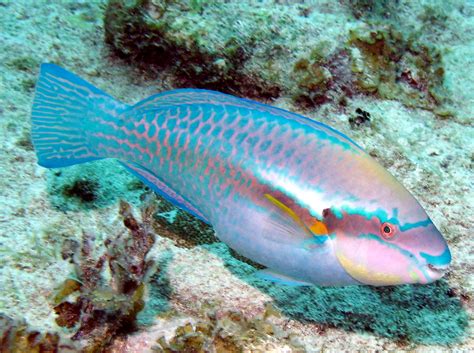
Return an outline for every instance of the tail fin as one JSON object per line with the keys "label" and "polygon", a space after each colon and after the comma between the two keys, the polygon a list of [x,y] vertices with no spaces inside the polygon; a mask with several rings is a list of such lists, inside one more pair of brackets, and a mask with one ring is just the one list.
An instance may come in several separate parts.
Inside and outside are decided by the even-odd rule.
{"label": "tail fin", "polygon": [[103,158],[89,144],[89,134],[98,121],[109,120],[125,109],[125,105],[73,74],[53,64],[42,64],[34,98],[32,110],[32,139],[38,158],[38,163],[42,166],[50,168],[63,167]]}

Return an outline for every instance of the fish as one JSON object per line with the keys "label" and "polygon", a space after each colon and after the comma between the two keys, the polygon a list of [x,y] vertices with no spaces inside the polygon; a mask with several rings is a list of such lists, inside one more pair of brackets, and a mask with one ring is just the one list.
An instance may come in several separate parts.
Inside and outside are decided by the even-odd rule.
{"label": "fish", "polygon": [[406,188],[355,142],[332,127],[292,112],[254,101],[204,89],[177,89],[156,94],[132,105],[122,103],[74,74],[54,64],[46,63],[41,65],[32,106],[32,140],[40,167],[59,168],[107,158],[115,159],[154,191],[213,227],[219,239],[240,254],[263,266],[255,275],[259,278],[290,286],[316,285],[321,286],[426,284],[440,279],[448,270],[452,258],[447,242],[419,203]]}

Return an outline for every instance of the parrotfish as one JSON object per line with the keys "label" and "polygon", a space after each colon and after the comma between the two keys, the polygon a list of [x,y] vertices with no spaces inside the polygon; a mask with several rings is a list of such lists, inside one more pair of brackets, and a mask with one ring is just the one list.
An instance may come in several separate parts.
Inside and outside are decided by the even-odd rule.
{"label": "parrotfish", "polygon": [[447,243],[419,203],[399,182],[356,143],[340,132],[324,124],[297,114],[268,105],[209,90],[195,89],[178,89],[156,94],[133,105],[124,104],[73,74],[53,64],[42,64],[32,108],[32,139],[40,165],[49,168],[58,168],[106,158],[114,158],[156,192],[203,221],[213,226],[219,239],[242,255],[264,266],[257,276],[288,285],[318,285],[323,286],[368,285],[377,286],[432,282],[442,277],[452,259]]}

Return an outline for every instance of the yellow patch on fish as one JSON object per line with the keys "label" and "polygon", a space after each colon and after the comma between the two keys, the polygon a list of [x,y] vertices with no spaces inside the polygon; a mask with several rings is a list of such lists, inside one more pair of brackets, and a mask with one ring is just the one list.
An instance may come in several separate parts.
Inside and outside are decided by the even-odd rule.
{"label": "yellow patch on fish", "polygon": [[345,270],[355,279],[363,283],[367,284],[371,284],[379,286],[382,285],[389,285],[395,283],[404,283],[401,277],[396,275],[373,271],[369,271],[363,264],[359,264],[355,263],[341,253],[336,251],[337,258]]}
{"label": "yellow patch on fish", "polygon": [[309,228],[313,234],[318,235],[326,235],[328,234],[328,230],[325,224],[322,222],[318,220],[315,220],[313,224]]}
{"label": "yellow patch on fish", "polygon": [[267,193],[263,195],[271,202],[278,207],[304,228],[314,235],[328,235],[328,230],[324,223],[316,219],[313,220],[313,225],[307,226],[301,219],[292,209],[282,202],[269,194]]}

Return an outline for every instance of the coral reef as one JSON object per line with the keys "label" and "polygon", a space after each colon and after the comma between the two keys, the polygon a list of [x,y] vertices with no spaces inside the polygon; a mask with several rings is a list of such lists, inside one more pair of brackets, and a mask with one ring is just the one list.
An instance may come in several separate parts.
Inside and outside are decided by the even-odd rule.
{"label": "coral reef", "polygon": [[396,30],[391,26],[383,27],[361,27],[350,31],[348,43],[351,61],[351,69],[354,75],[354,80],[359,92],[376,93],[382,98],[399,100],[408,106],[434,109],[441,104],[447,95],[443,86],[444,78],[444,71],[441,60],[441,53],[433,46],[422,45],[414,39],[415,33],[411,33],[411,38],[406,39],[404,34]]}
{"label": "coral reef", "polygon": [[[242,37],[239,31],[223,31],[219,20],[211,27],[211,22],[202,23],[200,14],[206,9],[212,10],[212,3],[199,1],[187,2],[163,1],[132,1],[112,0],[108,4],[105,14],[105,39],[119,55],[131,61],[160,67],[172,65],[180,86],[197,86],[229,92],[244,92],[250,96],[278,96],[279,89],[277,85],[254,73],[246,73],[245,64],[257,42],[265,39],[256,22],[251,28],[247,28],[249,35]],[[216,16],[230,16],[224,10]],[[265,21],[263,13],[259,22]],[[180,15],[187,12],[186,18]]]}
{"label": "coral reef", "polygon": [[[133,215],[130,206],[124,202],[120,203],[120,213],[123,218],[123,222],[128,231],[118,236],[114,239],[110,238],[105,241],[106,253],[98,257],[94,256],[91,236],[84,234],[82,245],[79,252],[74,255],[76,270],[75,279],[67,279],[55,297],[56,305],[54,309],[58,316],[56,321],[59,326],[70,328],[77,327],[72,339],[76,341],[81,340],[85,352],[102,352],[114,339],[118,335],[123,335],[134,330],[138,313],[144,308],[144,299],[145,283],[153,263],[148,261],[146,257],[154,243],[154,236],[149,226],[154,208],[145,208],[142,214],[143,222],[139,223]],[[110,279],[106,279],[103,273],[107,264],[110,272]],[[77,292],[77,296],[74,301],[67,300]]]}

